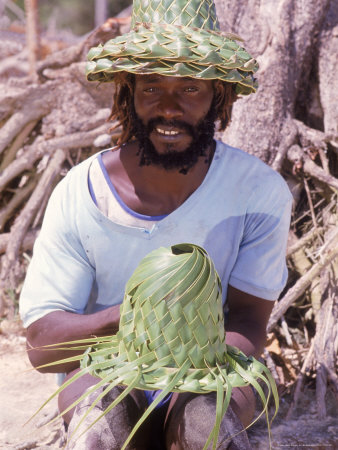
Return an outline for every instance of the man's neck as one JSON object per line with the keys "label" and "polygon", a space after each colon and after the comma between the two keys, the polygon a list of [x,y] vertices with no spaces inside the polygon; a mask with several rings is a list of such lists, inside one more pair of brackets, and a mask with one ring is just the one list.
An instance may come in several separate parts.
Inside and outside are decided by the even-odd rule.
{"label": "man's neck", "polygon": [[171,170],[167,170],[159,166],[153,165],[149,165],[139,166],[140,157],[138,151],[138,147],[136,142],[132,142],[124,145],[121,149],[104,155],[104,162],[111,180],[121,198],[130,208],[136,212],[152,216],[168,214],[178,208],[202,183],[208,171],[212,158],[214,152],[214,148],[207,149],[207,157],[200,157],[195,165],[185,174],[180,173],[179,169]]}

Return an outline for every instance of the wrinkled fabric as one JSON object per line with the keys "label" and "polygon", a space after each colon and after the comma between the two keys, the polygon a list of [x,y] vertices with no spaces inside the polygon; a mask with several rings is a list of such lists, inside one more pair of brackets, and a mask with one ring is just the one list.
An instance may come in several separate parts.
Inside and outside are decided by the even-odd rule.
{"label": "wrinkled fabric", "polygon": [[126,283],[142,258],[151,251],[162,246],[167,247],[182,242],[189,242],[205,248],[213,261],[222,283],[223,299],[225,304],[228,285],[263,299],[274,300],[278,297],[286,282],[287,272],[285,257],[292,198],[287,186],[281,176],[257,158],[218,141],[213,161],[203,182],[181,206],[154,225],[151,230],[140,227],[125,226],[111,221],[101,213],[92,200],[88,187],[88,173],[93,157],[73,168],[54,190],[49,202],[40,234],[35,244],[32,258],[20,298],[20,313],[25,327],[52,311],[63,310],[80,314],[95,312],[122,302]]}

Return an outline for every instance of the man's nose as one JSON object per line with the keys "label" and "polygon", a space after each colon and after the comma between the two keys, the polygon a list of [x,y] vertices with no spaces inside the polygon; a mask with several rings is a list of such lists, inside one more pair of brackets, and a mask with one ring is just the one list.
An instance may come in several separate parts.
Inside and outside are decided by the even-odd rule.
{"label": "man's nose", "polygon": [[183,114],[183,110],[180,104],[178,98],[174,95],[176,94],[163,94],[160,99],[158,106],[158,111],[160,115],[164,118],[168,119],[172,119],[181,117]]}

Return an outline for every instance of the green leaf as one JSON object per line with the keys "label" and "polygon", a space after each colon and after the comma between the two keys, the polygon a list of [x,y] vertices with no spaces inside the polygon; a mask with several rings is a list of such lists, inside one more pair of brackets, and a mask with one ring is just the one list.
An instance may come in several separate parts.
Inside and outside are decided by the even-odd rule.
{"label": "green leaf", "polygon": [[[204,249],[193,244],[183,243],[167,248],[160,248],[153,251],[142,260],[127,283],[121,312],[118,335],[88,339],[58,344],[49,348],[86,349],[83,355],[68,358],[61,361],[65,362],[81,360],[81,371],[61,387],[51,398],[85,374],[89,373],[102,379],[59,415],[70,410],[98,388],[105,387],[85,413],[85,418],[102,397],[118,384],[128,386],[123,392],[96,420],[108,412],[134,388],[151,390],[162,389],[163,391],[149,407],[138,422],[122,448],[126,447],[139,427],[165,395],[170,392],[188,392],[201,393],[216,392],[216,412],[215,423],[205,445],[205,450],[212,442],[212,449],[216,448],[222,419],[228,407],[233,387],[252,385],[260,396],[263,407],[261,414],[266,414],[269,433],[270,425],[267,413],[268,401],[272,393],[278,411],[278,396],[275,383],[267,368],[253,357],[248,357],[238,349],[226,344],[223,313],[221,282],[212,261]],[[267,397],[257,380],[263,381],[269,389]],[[83,417],[75,432],[83,421]],[[60,364],[60,361],[51,364]]]}

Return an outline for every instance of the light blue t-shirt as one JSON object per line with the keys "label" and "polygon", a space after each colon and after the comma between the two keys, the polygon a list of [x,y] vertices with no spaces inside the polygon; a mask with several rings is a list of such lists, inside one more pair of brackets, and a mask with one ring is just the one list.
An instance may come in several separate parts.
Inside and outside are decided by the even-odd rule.
{"label": "light blue t-shirt", "polygon": [[152,250],[161,246],[167,247],[177,243],[190,242],[204,247],[212,258],[222,282],[224,302],[226,298],[228,285],[263,299],[274,300],[278,297],[286,282],[287,274],[285,256],[292,198],[288,188],[282,177],[257,158],[218,141],[214,157],[206,177],[199,187],[179,208],[155,223],[150,230],[141,227],[127,226],[115,223],[102,214],[93,201],[88,188],[88,172],[93,157],[73,168],[55,189],[49,201],[41,231],[35,245],[20,299],[20,313],[25,327],[52,311],[63,310],[81,314],[94,312],[122,302],[126,283],[142,258]]}

